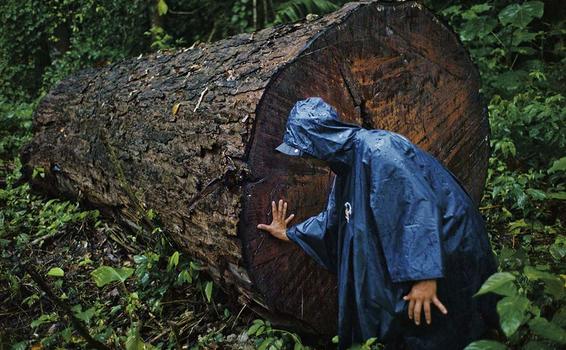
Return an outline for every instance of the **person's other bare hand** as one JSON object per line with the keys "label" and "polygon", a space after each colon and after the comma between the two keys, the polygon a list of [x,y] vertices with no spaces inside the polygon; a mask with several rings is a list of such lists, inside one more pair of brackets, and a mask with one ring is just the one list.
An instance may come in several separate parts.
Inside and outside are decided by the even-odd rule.
{"label": "person's other bare hand", "polygon": [[422,307],[424,309],[425,317],[427,324],[431,324],[431,303],[435,305],[443,314],[447,314],[447,310],[437,297],[436,292],[437,285],[435,280],[422,280],[424,281],[419,281],[414,284],[409,294],[403,297],[404,300],[409,301],[408,314],[409,319],[413,319],[416,325],[420,325]]}
{"label": "person's other bare hand", "polygon": [[286,228],[289,223],[293,218],[296,214],[291,214],[289,217],[285,218],[287,210],[287,203],[280,199],[277,206],[275,202],[276,201],[272,201],[272,222],[270,225],[258,224],[256,228],[264,230],[268,232],[275,237],[279,239],[289,241],[289,239],[286,234]]}

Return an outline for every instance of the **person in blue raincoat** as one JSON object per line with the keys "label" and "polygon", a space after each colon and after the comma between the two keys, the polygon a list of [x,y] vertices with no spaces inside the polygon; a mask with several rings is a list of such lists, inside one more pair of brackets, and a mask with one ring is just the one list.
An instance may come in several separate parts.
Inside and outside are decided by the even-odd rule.
{"label": "person in blue raincoat", "polygon": [[283,141],[275,150],[291,156],[301,156],[324,161],[336,175],[324,211],[297,224],[287,228],[294,215],[286,217],[287,203],[282,200],[272,202],[273,223],[256,226],[280,239],[293,241],[322,266],[338,276],[338,349],[345,349],[373,337],[391,349],[461,349],[484,333],[488,327],[497,325],[494,300],[491,296],[472,297],[486,279],[496,271],[496,261],[490,246],[483,219],[469,196],[455,176],[436,159],[400,134],[382,129],[371,130],[339,120],[336,110],[319,97],[310,97],[296,102],[289,114]]}

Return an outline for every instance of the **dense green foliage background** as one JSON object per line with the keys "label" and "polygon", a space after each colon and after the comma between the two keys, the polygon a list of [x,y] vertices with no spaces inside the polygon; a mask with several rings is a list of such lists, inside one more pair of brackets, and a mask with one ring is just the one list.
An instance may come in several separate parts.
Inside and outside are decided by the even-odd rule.
{"label": "dense green foliage background", "polygon": [[[143,215],[155,225],[151,231],[127,232],[99,217],[98,212],[67,201],[44,198],[30,192],[29,184],[18,181],[20,164],[17,151],[31,137],[32,113],[39,100],[58,80],[82,68],[109,64],[141,53],[187,46],[304,18],[309,12],[322,15],[340,7],[345,1],[313,0],[228,0],[224,1],[198,0],[6,0],[0,3],[0,298],[0,350],[4,345],[14,349],[39,348],[88,348],[84,335],[71,325],[71,319],[79,320],[94,339],[113,348],[142,349],[172,349],[188,343],[191,348],[228,347],[228,334],[242,328],[250,343],[263,349],[306,348],[297,334],[276,328],[246,312],[235,314],[227,299],[189,257],[179,253],[159,228],[159,214],[151,210]],[[501,269],[486,282],[479,293],[498,293],[502,298],[497,306],[502,328],[487,339],[470,344],[469,349],[558,349],[566,344],[566,232],[566,190],[565,11],[560,1],[461,0],[429,1],[423,2],[454,28],[482,74],[482,93],[489,110],[492,152],[486,188],[481,207]],[[35,270],[58,299],[70,307],[63,311],[32,276]],[[367,349],[381,347],[374,338],[360,346]],[[312,346],[328,344],[330,339],[308,340]],[[41,168],[33,175],[42,176]]]}

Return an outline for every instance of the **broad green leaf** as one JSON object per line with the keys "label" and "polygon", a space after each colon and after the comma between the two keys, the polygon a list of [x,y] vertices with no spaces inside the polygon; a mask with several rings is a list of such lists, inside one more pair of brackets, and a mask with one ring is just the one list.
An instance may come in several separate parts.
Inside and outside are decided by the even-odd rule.
{"label": "broad green leaf", "polygon": [[258,350],[263,350],[267,349],[268,346],[272,344],[273,340],[273,338],[268,337],[262,342],[258,348]]}
{"label": "broad green leaf", "polygon": [[448,17],[448,16],[455,15],[462,13],[462,6],[460,5],[452,5],[441,11],[441,14]]}
{"label": "broad green leaf", "polygon": [[495,19],[486,17],[478,17],[466,21],[463,27],[459,33],[462,41],[469,41],[473,40],[477,38],[482,38],[489,34],[497,25],[497,21]]}
{"label": "broad green leaf", "polygon": [[478,340],[480,341],[475,341],[469,344],[464,350],[506,350],[507,348],[505,345],[496,341],[490,340]]}
{"label": "broad green leaf", "polygon": [[141,337],[139,336],[139,332],[136,330],[132,330],[134,331],[130,331],[125,343],[126,347],[126,350],[150,350],[157,349],[149,343],[145,343]]}
{"label": "broad green leaf", "polygon": [[376,337],[372,337],[368,339],[364,342],[364,345],[369,346],[370,346],[374,343],[375,343],[377,339]]}
{"label": "broad green leaf", "polygon": [[500,300],[497,304],[497,311],[500,317],[500,325],[507,337],[509,337],[514,334],[517,330],[526,320],[525,314],[529,306],[530,301],[525,297],[516,295],[518,296],[508,296]]}
{"label": "broad green leaf", "polygon": [[543,14],[544,8],[544,3],[540,1],[528,1],[521,4],[511,4],[506,7],[499,13],[498,17],[501,23],[504,25],[510,24],[516,27],[523,28],[527,26],[534,18],[541,18]]}
{"label": "broad green leaf", "polygon": [[36,328],[46,323],[54,322],[58,320],[58,315],[54,312],[50,314],[43,314],[38,318],[31,322],[30,326],[33,328]]}
{"label": "broad green leaf", "polygon": [[492,6],[486,3],[481,4],[473,5],[470,9],[470,11],[472,11],[477,14],[487,11],[492,8]]}
{"label": "broad green leaf", "polygon": [[178,265],[179,259],[179,255],[180,255],[178,251],[175,251],[169,258],[167,269],[169,271],[170,271]]}
{"label": "broad green leaf", "polygon": [[520,219],[509,223],[508,226],[508,227],[512,234],[517,234],[521,233],[521,229],[524,228],[526,228],[530,226],[524,219]]}
{"label": "broad green leaf", "polygon": [[95,307],[92,307],[84,311],[82,311],[82,308],[75,310],[75,316],[79,319],[87,323],[88,324],[95,313]]}
{"label": "broad green leaf", "polygon": [[159,0],[157,4],[157,11],[160,17],[166,14],[168,10],[168,6],[165,0]]}
{"label": "broad green leaf", "polygon": [[553,275],[550,273],[544,271],[540,271],[532,266],[528,265],[524,268],[523,272],[528,279],[530,280],[551,279],[557,278],[559,277]]}
{"label": "broad green leaf", "polygon": [[210,303],[211,301],[212,293],[213,283],[210,281],[206,283],[205,288],[205,294],[208,302]]}
{"label": "broad green leaf", "polygon": [[195,270],[199,271],[197,270],[201,270],[205,269],[198,263],[193,261],[190,261],[189,265],[191,269]]}
{"label": "broad green leaf", "polygon": [[256,331],[263,325],[259,323],[255,323],[247,330],[247,334],[250,335],[252,335],[256,333]]}
{"label": "broad green leaf", "polygon": [[123,282],[133,274],[134,269],[126,267],[120,268],[115,268],[107,266],[101,266],[95,270],[91,272],[91,276],[92,276],[95,282],[98,287],[102,287],[110,283],[117,281]]}
{"label": "broad green leaf", "polygon": [[61,268],[57,267],[53,267],[55,268],[51,268],[47,273],[48,276],[58,277],[62,277],[64,276],[64,272]]}
{"label": "broad green leaf", "polygon": [[332,340],[332,343],[337,344],[338,344],[339,340],[339,336],[337,335],[336,335],[332,338],[331,342]]}
{"label": "broad green leaf", "polygon": [[177,280],[178,283],[181,284],[186,282],[190,284],[193,281],[190,272],[187,270],[182,270],[179,274]]}
{"label": "broad green leaf", "polygon": [[537,37],[538,33],[531,32],[524,30],[518,30],[513,33],[512,43],[510,43],[514,46],[517,46],[521,44],[526,42],[529,43],[533,41]]}
{"label": "broad green leaf", "polygon": [[525,266],[524,271],[525,276],[530,280],[540,280],[544,282],[545,288],[545,292],[551,295],[556,299],[560,299],[564,296],[565,292],[564,284],[560,277],[557,276],[550,273],[538,270],[531,266]]}
{"label": "broad green leaf", "polygon": [[125,342],[125,346],[126,350],[155,350],[156,348],[150,344],[144,342],[139,333],[139,325],[137,322],[133,322],[127,333],[127,338]]}
{"label": "broad green leaf", "polygon": [[550,322],[544,318],[538,317],[533,319],[528,323],[530,328],[535,334],[539,336],[561,344],[566,344],[566,331],[554,323]]}
{"label": "broad green leaf", "polygon": [[553,164],[547,171],[548,173],[552,173],[562,171],[566,171],[566,157],[563,157],[553,162]]}
{"label": "broad green leaf", "polygon": [[550,199],[561,200],[566,200],[566,192],[564,191],[560,191],[562,192],[548,192],[546,193],[546,197]]}
{"label": "broad green leaf", "polygon": [[542,200],[546,199],[546,195],[545,192],[542,191],[537,189],[530,188],[525,191],[531,196],[532,199],[537,200]]}
{"label": "broad green leaf", "polygon": [[529,76],[527,71],[516,69],[517,70],[507,71],[498,75],[497,80],[493,82],[497,87],[503,90],[510,92],[514,92],[518,91],[523,88],[528,81],[529,80]]}
{"label": "broad green leaf", "polygon": [[506,272],[500,272],[492,275],[485,281],[478,292],[474,296],[482,295],[490,292],[501,295],[507,296],[511,296],[516,295],[517,291],[514,283],[512,282],[515,280],[515,276],[510,273]]}

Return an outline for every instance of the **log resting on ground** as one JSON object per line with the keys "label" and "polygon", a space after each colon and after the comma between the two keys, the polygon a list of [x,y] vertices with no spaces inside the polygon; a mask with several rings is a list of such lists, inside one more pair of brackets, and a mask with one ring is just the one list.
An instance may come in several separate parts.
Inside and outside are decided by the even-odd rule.
{"label": "log resting on ground", "polygon": [[[22,151],[24,174],[39,191],[80,200],[133,227],[143,225],[143,213],[151,208],[158,213],[162,226],[188,256],[203,263],[220,287],[277,325],[320,335],[336,335],[336,277],[321,267],[291,242],[280,241],[255,227],[259,223],[270,223],[270,201],[282,198],[289,202],[289,213],[296,213],[295,224],[324,209],[333,175],[328,168],[308,165],[302,160],[273,151],[282,140],[287,115],[297,100],[318,95],[336,108],[342,119],[369,128],[388,129],[402,134],[440,160],[457,175],[478,205],[486,176],[490,131],[480,96],[478,72],[456,35],[425,8],[414,2],[393,3],[355,2],[319,19],[277,26],[252,33],[241,34],[207,45],[154,53],[120,61],[99,69],[85,69],[59,82],[42,100],[34,114],[34,138]],[[45,177],[30,177],[34,167],[43,167]]]}

